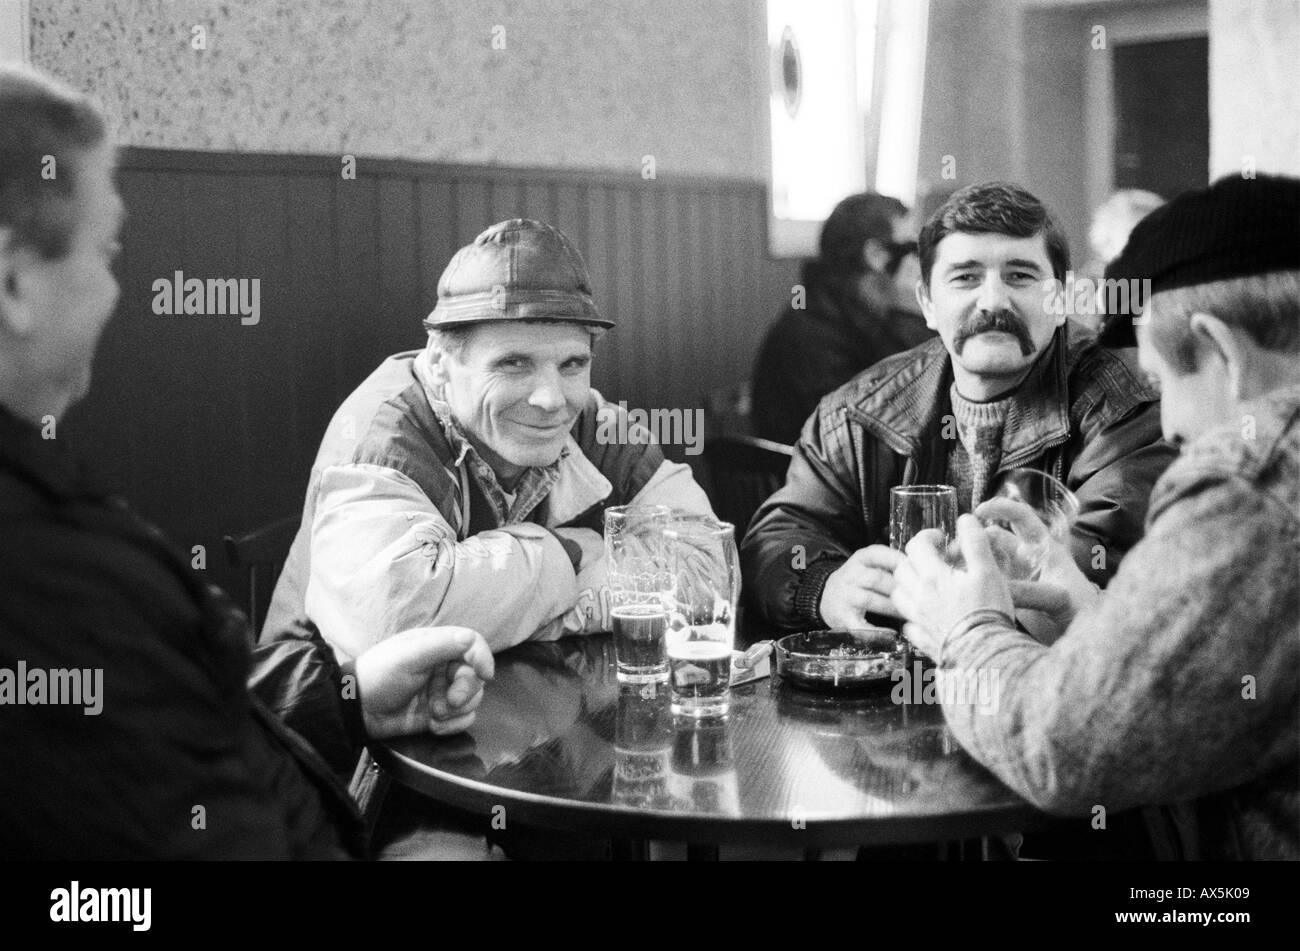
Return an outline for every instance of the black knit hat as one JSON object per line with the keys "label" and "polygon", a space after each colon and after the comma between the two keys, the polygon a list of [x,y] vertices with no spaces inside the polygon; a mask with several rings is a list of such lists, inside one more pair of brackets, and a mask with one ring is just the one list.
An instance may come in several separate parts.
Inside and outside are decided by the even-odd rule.
{"label": "black knit hat", "polygon": [[[1105,269],[1105,280],[1150,281],[1150,293],[1224,280],[1259,275],[1276,271],[1300,269],[1300,178],[1262,175],[1252,179],[1235,176],[1224,177],[1206,188],[1185,192],[1141,220],[1132,231],[1122,252]],[[1140,295],[1128,295],[1130,305],[1126,311],[1106,314],[1100,342],[1109,347],[1136,346],[1133,320],[1146,302]]]}

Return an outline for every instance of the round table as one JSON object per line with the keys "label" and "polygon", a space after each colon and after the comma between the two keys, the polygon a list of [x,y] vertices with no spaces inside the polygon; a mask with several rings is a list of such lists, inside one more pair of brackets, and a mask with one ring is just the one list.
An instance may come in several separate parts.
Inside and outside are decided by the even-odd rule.
{"label": "round table", "polygon": [[496,672],[470,731],[451,738],[405,737],[375,748],[375,757],[400,782],[438,801],[506,822],[635,840],[664,840],[703,844],[764,844],[805,849],[973,839],[1042,825],[1048,819],[972,760],[954,741],[936,704],[896,702],[891,688],[862,699],[844,700],[799,690],[772,677],[732,688],[731,713],[722,720],[696,721],[670,714],[666,685],[628,685],[617,682],[610,635],[526,644],[498,655]]}

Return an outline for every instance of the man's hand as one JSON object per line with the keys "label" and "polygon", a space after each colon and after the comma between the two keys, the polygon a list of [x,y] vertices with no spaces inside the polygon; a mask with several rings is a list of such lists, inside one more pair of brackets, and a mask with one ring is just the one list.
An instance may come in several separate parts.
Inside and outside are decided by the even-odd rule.
{"label": "man's hand", "polygon": [[1005,553],[1012,550],[1045,550],[1037,581],[1012,580],[1010,589],[1020,623],[1043,643],[1050,644],[1060,637],[1077,613],[1090,607],[1100,596],[1099,590],[1079,569],[1069,548],[1051,537],[1047,528],[1033,509],[1022,503],[999,497],[983,502],[974,512],[984,522],[996,522],[1010,525],[1014,534],[998,527],[991,527],[987,530],[995,547]]}
{"label": "man's hand", "polygon": [[894,574],[896,584],[892,598],[898,610],[910,623],[903,632],[915,646],[937,660],[944,639],[957,623],[974,611],[982,609],[999,610],[1011,617],[1014,609],[1008,582],[1000,572],[984,528],[974,516],[962,515],[957,522],[957,540],[965,564],[965,568],[954,568],[945,558],[943,533],[933,529],[918,533],[907,546],[905,559],[900,560]]}
{"label": "man's hand", "polygon": [[871,545],[853,553],[845,563],[827,577],[819,606],[821,617],[830,628],[863,628],[866,611],[897,618],[902,617],[891,598],[894,587],[894,571],[904,559],[901,553],[882,545]]}
{"label": "man's hand", "polygon": [[429,732],[440,735],[451,734],[469,728],[483,694],[483,684],[494,676],[494,660],[486,641],[476,631],[460,627],[411,628],[384,640],[363,653],[355,660],[358,689],[367,734],[378,738]]}

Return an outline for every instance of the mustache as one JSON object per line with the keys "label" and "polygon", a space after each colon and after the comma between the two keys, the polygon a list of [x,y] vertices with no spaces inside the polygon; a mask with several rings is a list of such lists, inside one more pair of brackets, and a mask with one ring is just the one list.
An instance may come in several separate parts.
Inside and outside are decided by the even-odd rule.
{"label": "mustache", "polygon": [[972,337],[989,331],[999,331],[1011,334],[1017,339],[1022,355],[1027,356],[1034,352],[1035,348],[1027,327],[1021,318],[1011,310],[1004,309],[995,311],[978,310],[960,320],[954,339],[954,349],[960,355],[967,340]]}

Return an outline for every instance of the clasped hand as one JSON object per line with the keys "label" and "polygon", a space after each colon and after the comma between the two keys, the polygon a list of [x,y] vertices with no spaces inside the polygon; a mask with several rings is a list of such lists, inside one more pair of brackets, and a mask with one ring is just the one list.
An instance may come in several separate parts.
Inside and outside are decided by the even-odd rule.
{"label": "clasped hand", "polygon": [[399,632],[365,651],[356,660],[357,685],[366,731],[371,737],[380,738],[428,732],[441,736],[467,730],[482,699],[484,686],[494,676],[494,660],[488,644],[479,633],[465,627],[421,627]]}

